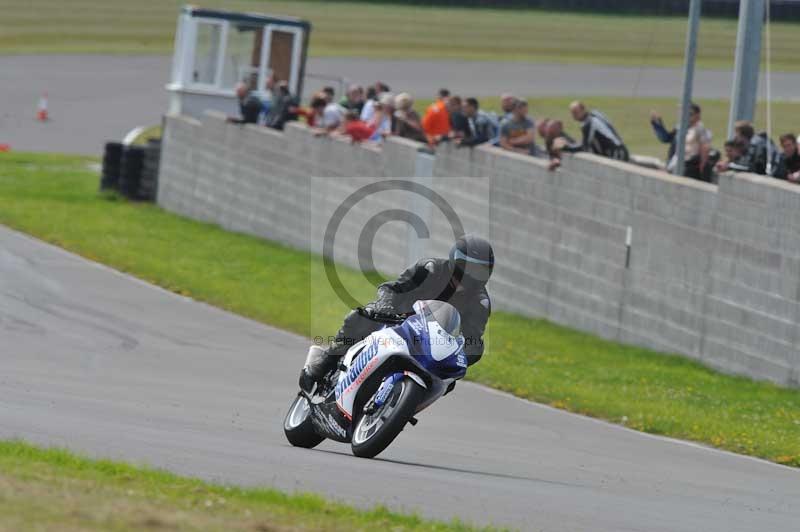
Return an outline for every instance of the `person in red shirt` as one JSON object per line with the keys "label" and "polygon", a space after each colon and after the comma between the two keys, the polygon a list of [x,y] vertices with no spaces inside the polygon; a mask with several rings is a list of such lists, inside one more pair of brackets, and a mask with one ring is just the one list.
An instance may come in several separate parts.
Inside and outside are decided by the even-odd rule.
{"label": "person in red shirt", "polygon": [[370,125],[360,119],[357,111],[353,110],[346,112],[345,121],[343,133],[351,138],[354,143],[368,140],[375,132],[377,128],[377,121],[374,125]]}
{"label": "person in red shirt", "polygon": [[448,137],[451,129],[450,116],[447,107],[448,100],[450,96],[450,92],[446,89],[440,89],[438,99],[428,107],[422,119],[422,126],[430,144],[433,145],[437,144]]}

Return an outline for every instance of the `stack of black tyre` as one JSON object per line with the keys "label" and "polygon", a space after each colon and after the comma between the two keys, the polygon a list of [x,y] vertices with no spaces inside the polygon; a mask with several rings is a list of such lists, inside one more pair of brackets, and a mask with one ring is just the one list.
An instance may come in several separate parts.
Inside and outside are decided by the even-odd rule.
{"label": "stack of black tyre", "polygon": [[105,146],[100,187],[103,190],[117,190],[119,187],[119,178],[122,154],[124,147],[121,143],[115,142],[108,142]]}
{"label": "stack of black tyre", "polygon": [[146,146],[130,145],[126,146],[120,143],[112,142],[107,143],[105,147],[100,190],[116,190],[129,199],[148,201],[155,201],[156,197],[160,154],[160,140],[151,138]]}
{"label": "stack of black tyre", "polygon": [[161,148],[161,143],[160,139],[150,139],[144,149],[144,156],[139,187],[139,199],[147,201],[155,201],[157,192],[158,184],[159,165]]}
{"label": "stack of black tyre", "polygon": [[130,199],[139,199],[139,189],[144,159],[145,148],[141,146],[129,145],[124,148],[121,161],[119,183],[119,192],[124,196]]}

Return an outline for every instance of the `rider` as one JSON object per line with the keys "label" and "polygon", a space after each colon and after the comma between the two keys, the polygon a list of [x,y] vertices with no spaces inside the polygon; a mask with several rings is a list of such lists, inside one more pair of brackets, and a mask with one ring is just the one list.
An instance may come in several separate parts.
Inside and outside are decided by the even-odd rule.
{"label": "rider", "polygon": [[363,309],[363,313],[352,311],[348,314],[333,343],[324,351],[319,351],[317,356],[307,362],[300,376],[300,387],[308,391],[333,368],[350,347],[382,327],[381,323],[369,317],[384,314],[404,314],[413,312],[412,306],[416,300],[435,300],[446,301],[455,307],[460,313],[465,344],[464,349],[470,366],[482,357],[484,348],[483,335],[491,310],[490,299],[485,286],[493,270],[494,258],[492,247],[485,239],[472,235],[464,235],[458,239],[451,249],[449,258],[426,258],[404,271],[397,280],[381,284],[378,288],[378,298]]}

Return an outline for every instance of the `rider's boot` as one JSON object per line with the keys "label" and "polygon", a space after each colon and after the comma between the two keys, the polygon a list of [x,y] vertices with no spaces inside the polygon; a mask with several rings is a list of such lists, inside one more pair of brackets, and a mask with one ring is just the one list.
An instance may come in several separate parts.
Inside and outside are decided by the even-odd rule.
{"label": "rider's boot", "polygon": [[309,394],[313,388],[315,383],[319,383],[331,370],[335,369],[339,361],[346,351],[346,345],[336,343],[325,349],[316,345],[312,345],[309,350],[305,364],[301,372],[299,380],[300,388]]}
{"label": "rider's boot", "polygon": [[337,334],[333,343],[326,349],[316,345],[310,348],[305,365],[300,376],[300,388],[309,394],[315,383],[319,383],[330,371],[334,369],[350,347],[371,333],[381,328],[381,324],[364,316],[358,311],[354,310],[347,315],[341,328]]}

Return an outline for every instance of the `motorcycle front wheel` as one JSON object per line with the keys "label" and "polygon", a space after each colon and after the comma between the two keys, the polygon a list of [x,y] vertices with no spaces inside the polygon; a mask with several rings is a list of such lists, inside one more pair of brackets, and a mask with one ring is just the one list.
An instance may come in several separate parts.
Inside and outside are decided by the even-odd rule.
{"label": "motorcycle front wheel", "polygon": [[297,447],[312,448],[321,443],[325,438],[318,435],[314,429],[310,416],[310,408],[307,399],[299,394],[292,403],[286,416],[284,423],[284,432],[286,437],[290,444]]}
{"label": "motorcycle front wheel", "polygon": [[406,377],[399,382],[395,384],[389,396],[382,406],[376,408],[370,412],[362,412],[354,425],[351,446],[353,454],[358,457],[373,458],[388,447],[403,429],[408,420],[412,418],[418,405],[424,397],[425,392],[424,388],[410,378]]}

